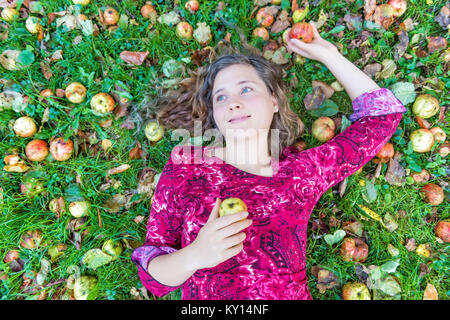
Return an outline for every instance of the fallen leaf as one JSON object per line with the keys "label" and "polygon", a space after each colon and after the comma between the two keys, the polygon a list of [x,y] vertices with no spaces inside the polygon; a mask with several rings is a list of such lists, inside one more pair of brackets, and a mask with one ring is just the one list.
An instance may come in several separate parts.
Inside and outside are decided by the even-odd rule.
{"label": "fallen leaf", "polygon": [[390,255],[394,257],[398,256],[400,252],[399,251],[398,249],[391,244],[388,244],[387,248],[389,253],[390,253]]}
{"label": "fallen leaf", "polygon": [[438,293],[435,287],[435,286],[430,283],[427,283],[427,285],[423,295],[423,300],[439,300],[438,297]]}
{"label": "fallen leaf", "polygon": [[446,48],[447,46],[447,41],[445,38],[438,36],[434,37],[427,37],[428,45],[428,50],[430,54],[436,51],[439,51]]}
{"label": "fallen leaf", "polygon": [[450,3],[448,3],[442,7],[438,15],[436,15],[435,20],[441,27],[447,30],[450,23],[450,17],[449,19],[450,13]]}
{"label": "fallen leaf", "polygon": [[200,45],[205,46],[212,39],[211,30],[209,26],[205,23],[204,22],[200,22],[198,23],[197,24],[197,28],[193,31],[193,36],[197,41]]}
{"label": "fallen leaf", "polygon": [[427,244],[419,244],[416,249],[416,253],[421,256],[427,258],[429,258],[431,254],[431,248],[430,244],[426,243]]}
{"label": "fallen leaf", "polygon": [[412,250],[413,252],[416,248],[416,242],[414,238],[410,238],[412,239],[407,239],[405,246],[406,249],[411,252]]}
{"label": "fallen leaf", "polygon": [[143,151],[141,145],[139,141],[137,141],[136,146],[130,150],[129,155],[130,160],[139,159],[141,159],[143,155]]}
{"label": "fallen leaf", "polygon": [[312,86],[313,88],[318,87],[320,87],[325,96],[326,99],[329,99],[333,95],[335,91],[333,87],[322,81],[317,80],[313,80],[312,82]]}
{"label": "fallen leaf", "polygon": [[375,0],[365,0],[364,3],[364,19],[366,20],[370,20],[372,17],[374,13],[377,6],[376,2],[378,2]]}
{"label": "fallen leaf", "polygon": [[325,242],[329,245],[331,246],[341,241],[346,235],[345,231],[340,229],[339,229],[335,231],[333,235],[329,234],[326,234],[324,237]]}
{"label": "fallen leaf", "polygon": [[389,59],[385,59],[382,63],[383,67],[383,70],[375,74],[375,79],[385,79],[389,78],[393,76],[397,67],[394,61],[394,60]]}
{"label": "fallen leaf", "polygon": [[96,248],[95,249],[91,249],[86,252],[83,256],[81,260],[81,262],[87,266],[89,268],[93,269],[93,270],[97,269],[97,268],[107,264],[113,260],[113,257],[107,254],[100,249]]}
{"label": "fallen leaf", "polygon": [[130,167],[131,166],[127,164],[123,164],[117,167],[113,168],[112,168],[107,171],[107,175],[112,175],[116,174],[121,173],[129,169]]}
{"label": "fallen leaf", "polygon": [[366,65],[363,69],[363,72],[367,74],[368,75],[373,78],[375,75],[376,74],[380,72],[382,68],[382,65],[378,63],[372,63],[374,64],[370,64]]}
{"label": "fallen leaf", "polygon": [[317,289],[318,289],[320,293],[324,293],[329,289],[333,288],[339,285],[339,278],[331,271],[326,269],[319,266],[313,266],[311,269],[311,274],[317,278]]}
{"label": "fallen leaf", "polygon": [[312,89],[312,93],[308,93],[305,97],[303,101],[306,109],[309,110],[314,110],[319,108],[322,104],[325,99],[325,95],[322,90],[319,86]]}
{"label": "fallen leaf", "polygon": [[406,31],[401,31],[399,35],[399,42],[398,44],[394,46],[394,53],[393,51],[394,56],[394,60],[397,61],[405,54],[407,48],[409,43],[409,39],[408,34]]}
{"label": "fallen leaf", "polygon": [[168,26],[173,26],[180,22],[180,18],[178,14],[174,11],[170,11],[170,12],[163,14],[158,18],[158,21],[163,24],[170,25]]}
{"label": "fallen leaf", "polygon": [[355,235],[359,237],[362,237],[363,231],[363,226],[361,222],[357,221],[353,222],[345,222],[343,228],[343,230],[347,231],[351,234],[349,235]]}
{"label": "fallen leaf", "polygon": [[147,57],[149,55],[149,51],[142,52],[122,51],[120,54],[120,58],[126,62],[127,63],[137,65],[141,65]]}
{"label": "fallen leaf", "polygon": [[385,177],[386,181],[391,185],[398,186],[404,186],[406,182],[406,171],[396,159],[390,158],[389,160],[387,172],[386,171]]}
{"label": "fallen leaf", "polygon": [[144,167],[141,171],[138,176],[138,183],[137,190],[138,194],[144,194],[149,197],[153,196],[154,184],[155,176],[158,172],[154,169],[149,167]]}
{"label": "fallen leaf", "polygon": [[276,20],[273,24],[270,31],[272,33],[279,33],[283,31],[289,27],[290,25],[289,14],[286,10],[282,10],[280,14],[278,16]]}
{"label": "fallen leaf", "polygon": [[127,201],[126,197],[122,194],[116,194],[105,202],[103,206],[107,209],[105,210],[111,213],[116,213],[120,211],[126,203]]}

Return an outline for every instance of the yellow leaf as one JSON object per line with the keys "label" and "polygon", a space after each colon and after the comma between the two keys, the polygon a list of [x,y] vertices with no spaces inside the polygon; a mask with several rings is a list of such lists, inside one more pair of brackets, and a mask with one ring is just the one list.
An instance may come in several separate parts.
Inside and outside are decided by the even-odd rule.
{"label": "yellow leaf", "polygon": [[430,251],[427,245],[428,244],[419,244],[416,249],[416,252],[417,254],[426,258],[429,258],[430,256]]}
{"label": "yellow leaf", "polygon": [[423,295],[423,300],[438,300],[438,294],[436,289],[433,284],[427,283],[427,285]]}
{"label": "yellow leaf", "polygon": [[379,215],[372,210],[365,206],[358,205],[358,207],[362,210],[369,216],[373,219],[379,222],[385,227],[387,228],[382,219]]}

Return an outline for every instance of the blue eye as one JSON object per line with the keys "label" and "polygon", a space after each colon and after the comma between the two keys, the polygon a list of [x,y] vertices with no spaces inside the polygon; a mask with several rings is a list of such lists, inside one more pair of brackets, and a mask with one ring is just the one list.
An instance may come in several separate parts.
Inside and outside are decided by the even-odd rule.
{"label": "blue eye", "polygon": [[216,101],[223,101],[225,97],[224,95],[219,95],[216,97]]}
{"label": "blue eye", "polygon": [[252,89],[249,87],[245,87],[242,89],[242,93],[246,93],[251,91]]}

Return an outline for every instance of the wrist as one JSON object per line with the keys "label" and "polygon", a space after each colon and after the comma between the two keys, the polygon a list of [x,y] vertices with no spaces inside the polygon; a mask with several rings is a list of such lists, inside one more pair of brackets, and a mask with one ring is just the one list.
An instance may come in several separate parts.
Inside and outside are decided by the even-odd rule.
{"label": "wrist", "polygon": [[334,65],[343,61],[343,59],[348,60],[336,49],[338,48],[333,48],[335,49],[332,49],[325,51],[320,60],[320,61],[328,67],[331,65]]}
{"label": "wrist", "polygon": [[192,242],[192,243],[181,249],[179,250],[184,252],[183,253],[183,264],[186,268],[188,272],[195,273],[200,267],[198,264],[198,254],[196,253],[196,249],[195,242]]}

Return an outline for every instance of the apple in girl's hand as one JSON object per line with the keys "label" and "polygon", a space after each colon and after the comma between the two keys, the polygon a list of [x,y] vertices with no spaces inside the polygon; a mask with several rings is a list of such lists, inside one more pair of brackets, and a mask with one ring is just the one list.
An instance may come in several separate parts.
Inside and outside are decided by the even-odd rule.
{"label": "apple in girl's hand", "polygon": [[89,4],[90,2],[90,0],[72,0],[72,1],[75,5],[77,4],[81,4],[79,5],[85,6]]}
{"label": "apple in girl's hand", "polygon": [[434,137],[434,141],[437,142],[444,142],[446,139],[446,134],[443,130],[443,129],[437,126],[430,129],[429,129],[431,133],[432,133]]}
{"label": "apple in girl's hand", "polygon": [[431,117],[438,113],[440,109],[439,101],[433,96],[430,94],[420,94],[416,99],[413,105],[412,110],[415,115],[423,119],[426,119]]}
{"label": "apple in girl's hand", "polygon": [[430,130],[421,128],[416,130],[412,132],[410,136],[410,140],[412,145],[412,149],[416,152],[421,153],[430,152],[434,144],[434,137]]}
{"label": "apple in girl's hand", "polygon": [[84,275],[75,279],[75,281],[73,287],[74,296],[76,300],[94,300],[97,298],[98,294],[98,282],[96,278],[92,276],[88,276]]}
{"label": "apple in girl's hand", "polygon": [[266,8],[260,8],[257,13],[256,16],[257,23],[264,27],[268,27],[271,26],[274,21],[274,17],[266,12],[265,9]]}
{"label": "apple in girl's hand", "polygon": [[442,203],[444,199],[444,193],[442,188],[438,185],[433,183],[429,183],[422,187],[421,191],[420,191],[424,198],[425,202],[430,204],[431,205],[438,205]]}
{"label": "apple in girl's hand", "polygon": [[35,34],[39,33],[42,28],[42,27],[40,24],[40,19],[36,17],[32,16],[30,16],[26,19],[25,24],[25,26],[28,31],[33,34]]}
{"label": "apple in girl's hand", "polygon": [[123,250],[123,246],[122,245],[119,241],[115,241],[111,239],[109,239],[104,242],[102,246],[102,251],[108,254],[114,258],[113,260],[117,259],[119,257]]}
{"label": "apple in girl's hand", "polygon": [[320,117],[314,121],[312,127],[312,134],[315,138],[321,142],[325,142],[333,138],[335,134],[335,129],[336,129],[334,121],[331,118],[327,117]]}
{"label": "apple in girl's hand", "polygon": [[348,237],[343,240],[341,247],[341,255],[343,260],[346,261],[364,262],[368,255],[368,245],[362,240],[358,238]]}
{"label": "apple in girl's hand", "polygon": [[365,284],[360,282],[348,282],[350,283],[346,283],[343,287],[342,293],[344,301],[345,300],[371,300],[371,296],[369,291]]}
{"label": "apple in girl's hand", "polygon": [[50,141],[50,152],[53,158],[57,161],[64,161],[68,160],[71,156],[73,152],[74,147],[73,143],[69,138],[66,142],[61,136]]}
{"label": "apple in girl's hand", "polygon": [[38,230],[30,230],[23,233],[20,240],[20,244],[23,248],[28,249],[34,249],[38,247],[42,241],[42,231]]}
{"label": "apple in girl's hand", "polygon": [[4,8],[1,13],[1,17],[7,22],[13,22],[14,18],[14,17],[18,17],[18,12],[16,9],[12,8]]}
{"label": "apple in girl's hand", "polygon": [[406,10],[407,8],[407,4],[406,0],[389,0],[388,3],[393,9],[394,11],[394,16],[397,17],[401,16]]}
{"label": "apple in girl's hand", "polygon": [[37,139],[31,141],[27,144],[25,148],[25,152],[27,157],[30,161],[41,161],[45,159],[48,155],[49,151],[47,142],[43,140],[39,140]]}
{"label": "apple in girl's hand", "polygon": [[116,25],[119,19],[119,13],[113,8],[107,8],[103,13],[103,20],[106,26],[107,25]]}
{"label": "apple in girl's hand", "polygon": [[150,121],[145,125],[144,132],[146,136],[150,141],[155,142],[159,141],[164,135],[164,127],[161,125],[156,121]]}
{"label": "apple in girl's hand", "polygon": [[89,209],[90,203],[87,201],[74,201],[69,204],[69,211],[72,216],[76,218],[78,218],[82,217],[86,215]]}
{"label": "apple in girl's hand", "polygon": [[188,22],[182,21],[183,22],[179,22],[176,27],[176,35],[180,38],[186,40],[192,39],[193,37],[193,28]]}
{"label": "apple in girl's hand", "polygon": [[270,35],[267,29],[263,27],[258,27],[254,29],[252,35],[256,38],[261,38],[266,41],[269,40]]}
{"label": "apple in girl's hand", "polygon": [[107,93],[98,93],[92,97],[90,104],[92,109],[96,112],[101,114],[105,114],[110,112],[114,110],[115,106],[115,102],[112,96]]}
{"label": "apple in girl's hand", "polygon": [[36,132],[37,131],[37,127],[35,123],[32,118],[27,116],[24,116],[19,118],[14,122],[13,129],[16,135],[20,136],[21,137],[29,137],[33,136]]}
{"label": "apple in girl's hand", "polygon": [[191,0],[185,3],[185,9],[192,13],[194,13],[198,11],[199,9],[199,2],[196,0]]}
{"label": "apple in girl's hand", "polygon": [[307,8],[299,8],[294,11],[292,15],[292,17],[294,24],[299,22],[303,20],[307,16],[309,9],[309,7],[305,7]]}
{"label": "apple in girl's hand", "polygon": [[445,242],[450,242],[450,219],[445,219],[447,220],[439,221],[437,224],[435,228],[435,232],[436,236],[443,240]]}
{"label": "apple in girl's hand", "polygon": [[427,170],[423,169],[422,169],[420,173],[415,173],[410,176],[413,178],[414,182],[419,183],[425,183],[429,181],[430,177],[430,175]]}
{"label": "apple in girl's hand", "polygon": [[221,202],[221,204],[219,208],[219,216],[222,217],[222,216],[236,213],[248,210],[246,205],[242,199],[238,198],[227,198]]}
{"label": "apple in girl's hand", "polygon": [[69,84],[65,90],[65,95],[68,100],[73,103],[80,103],[85,99],[87,90],[82,84],[77,82],[74,82]]}
{"label": "apple in girl's hand", "polygon": [[301,39],[303,42],[308,43],[312,41],[314,35],[312,26],[309,23],[305,22],[299,22],[294,24],[290,30],[289,35],[290,38],[295,39]]}

